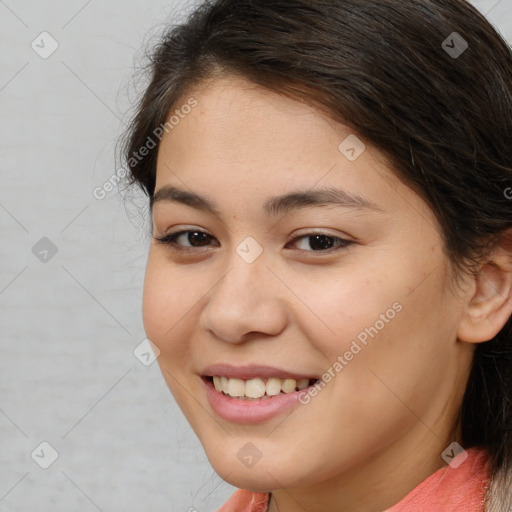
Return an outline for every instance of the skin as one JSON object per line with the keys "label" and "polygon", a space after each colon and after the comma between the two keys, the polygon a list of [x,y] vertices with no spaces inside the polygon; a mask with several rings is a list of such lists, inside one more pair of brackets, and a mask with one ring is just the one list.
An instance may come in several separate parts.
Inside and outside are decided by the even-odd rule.
{"label": "skin", "polygon": [[[147,336],[160,349],[159,364],[170,390],[202,444],[212,466],[221,477],[234,486],[260,492],[273,491],[269,512],[381,511],[396,503],[428,476],[445,464],[440,454],[454,440],[460,441],[458,415],[475,344],[494,335],[510,315],[510,303],[487,300],[493,293],[489,285],[481,293],[477,279],[466,277],[456,286],[442,246],[440,227],[427,203],[398,179],[379,152],[368,144],[361,156],[351,163],[337,147],[353,131],[310,106],[265,90],[237,76],[224,76],[191,91],[199,103],[161,141],[158,156],[156,190],[171,185],[203,195],[217,203],[220,217],[177,202],[157,201],[151,211],[155,237],[186,229],[205,232],[212,237],[203,245],[183,235],[177,241],[192,252],[181,252],[154,240],[150,246],[144,290],[143,315]],[[322,375],[349,347],[358,334],[374,324],[396,302],[403,308],[308,404],[259,424],[235,424],[218,417],[207,401],[199,374],[206,365],[215,363],[271,365],[303,374]],[[300,189],[313,191],[325,186],[335,186],[370,200],[379,210],[320,205],[267,217],[261,207],[268,198]],[[351,245],[322,252],[307,235],[313,232],[352,241]],[[251,235],[264,252],[250,265],[236,253],[237,246]],[[241,463],[236,454],[249,441],[263,454],[251,469]],[[510,293],[510,279],[498,289],[506,296]]]}

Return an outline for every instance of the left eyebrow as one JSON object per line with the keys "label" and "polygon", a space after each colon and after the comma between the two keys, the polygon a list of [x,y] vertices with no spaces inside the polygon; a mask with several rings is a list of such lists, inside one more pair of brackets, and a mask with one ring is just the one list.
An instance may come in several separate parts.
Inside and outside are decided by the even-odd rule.
{"label": "left eyebrow", "polygon": [[304,191],[296,191],[269,199],[264,205],[264,211],[269,215],[285,214],[293,210],[298,209],[317,206],[332,206],[365,210],[370,210],[383,212],[384,210],[374,203],[361,196],[339,188],[335,188],[330,187],[316,190]]}
{"label": "left eyebrow", "polygon": [[[298,190],[268,199],[262,207],[267,216],[274,216],[287,213],[294,210],[317,206],[332,206],[384,212],[378,205],[361,196],[339,188],[330,187],[316,190]],[[214,201],[204,196],[172,186],[163,186],[156,191],[150,201],[151,210],[156,203],[164,201],[176,202],[207,212],[221,218],[221,212]]]}

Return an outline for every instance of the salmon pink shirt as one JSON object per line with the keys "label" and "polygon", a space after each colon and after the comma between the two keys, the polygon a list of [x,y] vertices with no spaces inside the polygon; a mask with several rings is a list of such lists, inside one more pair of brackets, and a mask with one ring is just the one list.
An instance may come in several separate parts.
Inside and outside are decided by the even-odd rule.
{"label": "salmon pink shirt", "polygon": [[[453,461],[451,466],[445,466],[429,476],[399,502],[383,512],[483,512],[484,508],[483,502],[489,475],[489,466],[487,452],[480,448],[468,448],[467,453],[468,457],[458,468],[454,468],[465,454],[459,454]],[[258,493],[245,490],[237,490],[230,498],[217,512],[268,512],[270,493]]]}

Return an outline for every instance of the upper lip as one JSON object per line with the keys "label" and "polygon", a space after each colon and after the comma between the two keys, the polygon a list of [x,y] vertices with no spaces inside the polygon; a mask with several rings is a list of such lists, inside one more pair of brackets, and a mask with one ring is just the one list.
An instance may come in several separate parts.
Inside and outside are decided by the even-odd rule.
{"label": "upper lip", "polygon": [[318,379],[319,377],[309,374],[303,374],[265,365],[254,365],[234,366],[227,364],[215,364],[204,367],[200,374],[205,377],[218,376],[224,376],[230,378],[237,378],[247,380],[258,377],[263,378],[270,378],[272,377],[284,379],[294,379],[296,380],[304,378],[311,379]]}

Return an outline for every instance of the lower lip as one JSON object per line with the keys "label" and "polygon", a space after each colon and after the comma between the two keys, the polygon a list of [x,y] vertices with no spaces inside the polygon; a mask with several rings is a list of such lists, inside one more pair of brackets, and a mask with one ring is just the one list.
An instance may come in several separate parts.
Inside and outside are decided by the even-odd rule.
{"label": "lower lip", "polygon": [[216,390],[212,382],[204,377],[201,378],[206,388],[207,398],[213,410],[220,416],[229,422],[251,424],[265,421],[300,404],[299,399],[299,394],[306,392],[308,388],[288,394],[280,394],[264,400],[243,400],[231,397]]}

